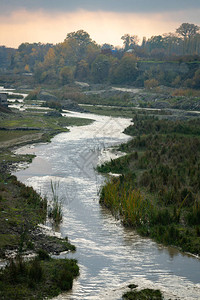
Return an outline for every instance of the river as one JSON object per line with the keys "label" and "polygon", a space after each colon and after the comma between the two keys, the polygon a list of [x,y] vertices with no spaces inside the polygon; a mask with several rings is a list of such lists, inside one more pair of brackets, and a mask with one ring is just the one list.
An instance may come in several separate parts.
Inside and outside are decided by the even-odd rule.
{"label": "river", "polygon": [[36,157],[28,168],[18,170],[15,174],[21,181],[47,196],[51,197],[50,181],[59,183],[58,194],[62,200],[64,217],[60,229],[62,236],[68,236],[70,241],[78,248],[74,254],[63,254],[62,257],[77,258],[80,268],[80,276],[75,280],[73,290],[54,299],[91,299],[96,300],[103,299],[120,299],[123,292],[127,290],[127,285],[131,283],[137,284],[142,288],[159,288],[164,293],[165,299],[200,299],[200,259],[183,253],[174,248],[161,246],[149,239],[140,237],[134,230],[123,227],[120,222],[113,217],[108,210],[99,206],[99,189],[105,181],[105,177],[95,171],[96,164],[119,155],[107,149],[113,145],[117,145],[130,139],[121,132],[130,124],[130,120],[126,119],[106,117],[89,114],[70,113],[74,116],[90,118],[96,120],[91,125],[80,127],[71,127],[69,133],[62,133],[54,137],[51,143],[26,146],[18,149],[17,153],[35,153]]}

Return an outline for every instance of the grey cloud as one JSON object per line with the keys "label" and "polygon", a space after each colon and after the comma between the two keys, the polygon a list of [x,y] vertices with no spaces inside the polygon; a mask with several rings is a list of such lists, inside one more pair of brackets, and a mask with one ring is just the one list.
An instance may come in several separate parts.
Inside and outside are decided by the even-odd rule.
{"label": "grey cloud", "polygon": [[200,0],[100,0],[69,0],[6,0],[0,0],[0,14],[8,13],[14,10],[24,8],[28,10],[35,10],[42,9],[46,11],[56,11],[54,12],[66,11],[67,12],[82,9],[93,11],[101,10],[105,11],[120,12],[138,12],[142,13],[155,12],[164,12],[177,11],[189,9],[200,9]]}

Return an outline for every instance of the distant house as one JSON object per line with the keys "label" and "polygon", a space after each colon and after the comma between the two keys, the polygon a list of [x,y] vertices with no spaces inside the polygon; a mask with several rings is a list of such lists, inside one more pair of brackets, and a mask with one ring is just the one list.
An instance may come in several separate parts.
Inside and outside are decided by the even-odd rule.
{"label": "distant house", "polygon": [[3,107],[8,107],[7,96],[7,94],[5,93],[0,93],[0,105],[5,106]]}

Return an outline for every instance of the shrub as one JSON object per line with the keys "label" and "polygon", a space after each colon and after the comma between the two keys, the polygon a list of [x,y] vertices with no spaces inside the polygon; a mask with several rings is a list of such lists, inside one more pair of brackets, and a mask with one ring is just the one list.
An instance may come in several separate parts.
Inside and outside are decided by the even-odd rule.
{"label": "shrub", "polygon": [[49,256],[48,252],[43,249],[39,249],[37,252],[38,256],[38,259],[41,260],[49,260],[50,258],[50,254]]}

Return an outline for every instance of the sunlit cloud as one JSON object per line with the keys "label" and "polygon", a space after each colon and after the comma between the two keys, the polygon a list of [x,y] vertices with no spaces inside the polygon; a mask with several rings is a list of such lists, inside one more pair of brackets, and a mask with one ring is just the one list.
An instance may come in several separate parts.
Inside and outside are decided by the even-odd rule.
{"label": "sunlit cloud", "polygon": [[[199,18],[200,10],[197,10],[189,12],[181,11],[178,13],[140,13],[120,13],[100,11],[92,12],[81,10],[75,12],[65,13],[52,13],[41,11],[33,12],[25,10],[19,10],[21,11],[16,11],[7,16],[0,16],[0,44],[13,47],[17,47],[23,42],[27,42],[58,43],[63,41],[68,33],[82,29],[88,32],[93,40],[100,44],[107,43],[115,45],[122,45],[121,36],[126,33],[138,35],[142,40],[142,36],[150,37],[154,35],[162,34],[168,32],[175,32],[175,29],[183,22],[190,22],[194,23]],[[195,21],[192,22],[192,17]]]}

